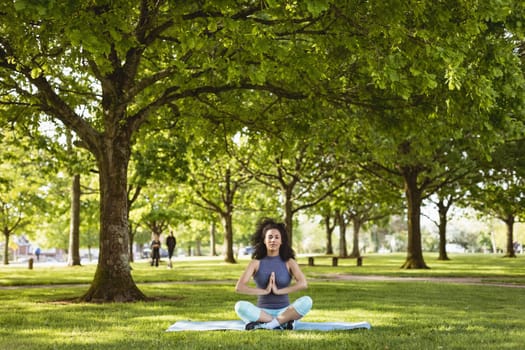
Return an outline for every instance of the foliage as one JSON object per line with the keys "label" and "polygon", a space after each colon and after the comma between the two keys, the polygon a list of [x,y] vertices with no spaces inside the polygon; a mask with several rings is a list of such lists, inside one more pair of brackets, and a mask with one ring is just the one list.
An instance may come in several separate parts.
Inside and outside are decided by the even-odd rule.
{"label": "foliage", "polygon": [[[278,157],[283,173],[298,165],[297,160],[313,160],[299,173],[302,183],[294,189],[296,211],[321,202],[333,181],[355,176],[355,164],[366,167],[400,190],[409,175],[415,175],[415,183],[407,187],[419,193],[412,205],[468,172],[477,160],[493,156],[492,149],[510,134],[516,136],[523,127],[523,76],[520,61],[522,4],[516,1],[393,1],[345,2],[324,0],[296,1],[241,1],[236,3],[211,1],[177,3],[166,1],[136,3],[125,0],[94,2],[16,0],[0,4],[2,38],[0,44],[1,101],[7,115],[30,125],[52,117],[58,130],[72,130],[77,144],[89,149],[97,161],[103,185],[121,192],[101,197],[102,216],[101,238],[119,223],[119,231],[108,239],[125,243],[125,204],[106,202],[106,198],[125,198],[127,162],[132,157],[133,172],[127,172],[131,184],[138,187],[152,181],[184,181],[187,166],[201,167],[208,160],[196,151],[186,163],[184,157],[191,142],[221,142],[223,135],[213,135],[219,129],[230,137],[243,130],[252,134],[253,147],[260,152],[256,172],[268,169]],[[274,201],[253,197],[261,210],[275,211]],[[196,186],[218,183],[206,173]],[[126,255],[116,253],[114,266],[126,266],[117,257]],[[317,177],[329,169],[338,176]],[[259,190],[245,189],[242,194],[248,196]],[[292,214],[284,210],[292,228]]]}
{"label": "foliage", "polygon": [[[356,45],[355,31],[349,30],[336,47],[349,55],[334,56],[342,61],[333,68],[343,71],[341,82],[352,85],[346,88],[349,92],[340,96],[347,106],[347,114],[356,120],[351,125],[359,124],[357,136],[347,138],[348,149],[352,150],[351,156],[361,162],[366,169],[406,191],[409,221],[407,261],[406,267],[426,267],[421,252],[419,218],[421,201],[443,187],[448,186],[472,171],[476,159],[490,157],[493,147],[506,138],[508,129],[521,129],[523,104],[522,91],[524,84],[514,34],[519,38],[522,32],[510,33],[505,28],[506,19],[513,21],[514,11],[522,14],[523,8],[516,2],[508,2],[504,9],[491,3],[486,6],[465,1],[413,2],[381,4],[383,11],[378,11],[377,16],[388,16],[392,23],[382,17],[381,25],[364,22],[361,29],[366,32],[366,47],[382,54],[366,56],[354,55],[352,60],[344,59],[353,52],[350,45]],[[349,80],[365,66],[372,66],[373,83],[366,89],[359,87],[360,80]],[[371,1],[369,10],[380,5]],[[358,123],[361,116],[366,116],[366,122]],[[391,179],[393,174],[398,176],[397,181]],[[356,99],[363,103],[356,106]]]}
{"label": "foliage", "polygon": [[[493,158],[483,162],[478,174],[478,182],[469,188],[469,204],[481,212],[487,214],[500,220],[506,224],[507,230],[506,256],[515,257],[514,246],[515,239],[513,231],[515,222],[519,221],[525,212],[523,209],[525,202],[525,184],[523,176],[523,155],[521,149],[521,145],[523,137],[522,130],[511,130],[512,136],[519,137],[520,141],[510,140],[498,146],[493,153]],[[518,132],[518,136],[513,134]]]}
{"label": "foliage", "polygon": [[[161,128],[172,123],[160,123],[158,117],[198,116],[220,95],[243,89],[286,98],[299,98],[305,95],[301,84],[292,84],[309,73],[295,64],[307,48],[294,34],[314,20],[308,10],[316,11],[317,17],[326,6],[263,6],[248,0],[230,7],[213,2],[177,4],[167,1],[137,3],[121,0],[102,5],[82,2],[36,2],[23,0],[1,3],[0,10],[2,21],[11,25],[1,25],[0,62],[2,81],[2,103],[14,110],[21,106],[33,106],[55,120],[62,122],[78,139],[78,144],[88,149],[96,160],[100,178],[100,264],[92,288],[84,298],[124,300],[145,298],[130,278],[130,269],[127,251],[129,239],[127,170],[138,131],[148,123]],[[317,61],[309,58],[304,63]],[[274,40],[279,36],[286,40]]]}
{"label": "foliage", "polygon": [[0,128],[0,136],[2,140],[2,150],[0,154],[0,230],[4,239],[3,263],[8,265],[8,257],[9,237],[14,234],[35,237],[31,230],[33,224],[37,224],[36,218],[40,211],[45,212],[49,207],[45,200],[46,184],[44,178],[35,177],[34,174],[40,169],[45,169],[50,163],[43,152],[34,146],[27,137],[18,138],[13,128]]}

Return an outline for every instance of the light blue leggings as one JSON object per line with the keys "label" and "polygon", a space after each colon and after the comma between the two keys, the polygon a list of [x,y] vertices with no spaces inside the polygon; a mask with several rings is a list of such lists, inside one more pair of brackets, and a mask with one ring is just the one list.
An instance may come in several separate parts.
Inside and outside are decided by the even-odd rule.
{"label": "light blue leggings", "polygon": [[[260,308],[256,306],[250,302],[246,301],[238,301],[235,305],[235,310],[238,316],[246,323],[258,321],[261,313],[263,311],[267,313],[273,317],[276,317],[285,311],[289,306],[278,309],[274,309]],[[312,299],[308,296],[303,296],[294,301],[291,305],[297,312],[302,318],[311,310],[312,306]]]}

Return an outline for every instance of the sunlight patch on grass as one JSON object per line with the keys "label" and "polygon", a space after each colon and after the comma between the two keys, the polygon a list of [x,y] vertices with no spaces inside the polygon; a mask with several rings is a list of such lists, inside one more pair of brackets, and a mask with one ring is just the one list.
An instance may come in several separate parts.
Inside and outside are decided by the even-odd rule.
{"label": "sunlight patch on grass", "polygon": [[[304,321],[309,322],[356,322],[367,321],[368,319],[377,318],[377,313],[364,309],[358,309],[335,311],[331,311],[329,312],[321,310],[317,310],[313,309],[304,319]],[[380,318],[386,319],[392,319],[399,316],[398,314],[394,313],[382,313]]]}
{"label": "sunlight patch on grass", "polygon": [[307,332],[301,331],[303,332],[288,332],[286,339],[292,339],[302,341],[321,341],[326,338],[327,333],[317,332]]}

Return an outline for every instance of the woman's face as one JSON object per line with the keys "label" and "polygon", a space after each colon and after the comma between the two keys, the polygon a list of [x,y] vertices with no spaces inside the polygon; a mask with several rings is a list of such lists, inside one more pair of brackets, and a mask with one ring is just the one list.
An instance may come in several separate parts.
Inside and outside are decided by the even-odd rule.
{"label": "woman's face", "polygon": [[277,253],[277,255],[278,255],[280,247],[282,244],[282,240],[280,231],[277,229],[271,229],[267,231],[266,230],[264,242],[267,249],[268,255]]}

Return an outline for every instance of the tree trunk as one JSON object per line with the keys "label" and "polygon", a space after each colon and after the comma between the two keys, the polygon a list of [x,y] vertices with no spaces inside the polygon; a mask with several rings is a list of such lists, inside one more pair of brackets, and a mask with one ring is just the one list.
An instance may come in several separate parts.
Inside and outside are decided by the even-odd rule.
{"label": "tree trunk", "polygon": [[198,238],[196,239],[195,254],[197,256],[202,256],[202,240]]}
{"label": "tree trunk", "polygon": [[8,265],[9,263],[9,233],[7,229],[4,229],[5,244],[4,245],[4,254],[3,263],[4,265]]}
{"label": "tree trunk", "polygon": [[232,215],[230,211],[222,215],[223,223],[225,234],[225,262],[232,263],[236,263],[233,248],[233,232]]}
{"label": "tree trunk", "polygon": [[132,193],[133,186],[128,186],[128,192],[127,196],[128,200],[127,205],[127,219],[129,227],[129,250],[130,262],[134,262],[134,253],[133,249],[134,243],[134,237],[136,233],[136,229],[135,228],[130,221],[129,216],[132,204],[136,201],[140,194],[143,186],[137,185],[134,189],[135,189]]}
{"label": "tree trunk", "polygon": [[[134,254],[133,250],[134,240],[134,229],[131,222],[129,220],[129,215],[128,213],[128,218],[129,232],[128,230],[129,236],[129,258],[130,262],[134,262]],[[129,209],[128,212],[129,214]]]}
{"label": "tree trunk", "polygon": [[515,220],[514,215],[509,215],[504,221],[506,225],[507,229],[507,251],[504,257],[511,257],[515,258],[516,257],[514,249],[513,228],[513,227]]}
{"label": "tree trunk", "polygon": [[359,233],[361,225],[361,222],[357,216],[352,217],[353,227],[353,246],[352,251],[349,257],[353,258],[357,258],[361,256],[360,254],[359,245]]}
{"label": "tree trunk", "polygon": [[210,227],[210,254],[211,256],[215,256],[217,255],[216,248],[216,225],[215,220],[213,220]]}
{"label": "tree trunk", "polygon": [[288,235],[289,243],[290,247],[293,247],[293,203],[291,198],[292,196],[291,189],[286,188],[285,193],[285,201],[284,205],[285,209],[284,221],[285,225]]}
{"label": "tree trunk", "polygon": [[221,213],[223,221],[225,235],[224,239],[225,249],[225,261],[229,263],[236,263],[233,247],[233,222],[232,218],[233,214],[233,201],[235,192],[232,188],[231,173],[231,169],[227,167],[225,176],[226,190],[224,204],[226,209],[225,212]]}
{"label": "tree trunk", "polygon": [[[119,133],[111,139],[103,139],[103,144],[99,144],[99,152],[97,156],[99,171],[100,195],[100,241],[99,246],[100,252],[95,276],[90,288],[81,299],[86,301],[105,302],[120,302],[142,300],[146,299],[145,295],[138,289],[131,275],[131,270],[129,258],[128,204],[127,191],[127,172],[130,155],[130,136],[123,130],[113,131],[114,134]],[[111,131],[106,132],[111,135]]]}
{"label": "tree trunk", "polygon": [[494,231],[491,231],[490,234],[491,243],[492,249],[492,251],[495,255],[498,251],[495,236],[495,235]]}
{"label": "tree trunk", "polygon": [[346,223],[344,217],[344,216],[340,211],[336,211],[336,216],[339,228],[340,235],[339,242],[339,256],[344,258],[348,256],[346,244]]}
{"label": "tree trunk", "polygon": [[443,200],[439,200],[438,205],[439,223],[438,227],[439,233],[439,255],[438,260],[450,260],[447,254],[446,247],[447,240],[446,236],[448,219],[447,217],[447,213],[450,206],[444,204]]}
{"label": "tree trunk", "polygon": [[405,183],[405,191],[407,202],[408,213],[407,217],[408,221],[408,234],[407,255],[405,263],[400,267],[407,269],[427,269],[428,267],[424,261],[422,252],[420,220],[421,210],[421,192],[418,187],[417,181],[419,170],[412,167],[407,167],[403,169],[403,175]]}
{"label": "tree trunk", "polygon": [[326,215],[324,218],[326,235],[326,240],[327,238],[326,245],[326,254],[328,255],[332,255],[333,253],[332,237],[333,231],[335,226],[331,226],[330,223],[330,215]]}
{"label": "tree trunk", "polygon": [[70,229],[69,239],[68,260],[68,266],[80,266],[81,262],[79,250],[80,246],[80,239],[79,235],[80,227],[80,199],[81,195],[80,178],[80,174],[75,174],[73,177],[71,192],[71,206]]}

